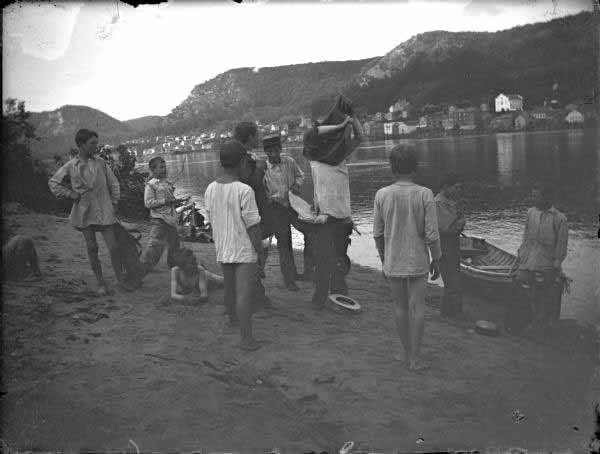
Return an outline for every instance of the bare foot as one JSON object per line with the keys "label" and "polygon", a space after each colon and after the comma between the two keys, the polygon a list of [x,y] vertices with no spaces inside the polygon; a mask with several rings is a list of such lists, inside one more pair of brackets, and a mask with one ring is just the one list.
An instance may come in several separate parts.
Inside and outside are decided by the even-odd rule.
{"label": "bare foot", "polygon": [[299,287],[293,282],[289,282],[291,283],[286,284],[286,288],[291,291],[295,292],[299,291]]}
{"label": "bare foot", "polygon": [[407,362],[407,360],[404,354],[400,353],[396,353],[393,355],[393,359],[396,361],[403,362]]}
{"label": "bare foot", "polygon": [[248,341],[241,341],[239,345],[239,348],[243,350],[248,352],[255,351],[261,348],[262,347],[261,343],[260,343],[254,339],[252,339]]}
{"label": "bare foot", "polygon": [[96,291],[96,295],[99,296],[105,296],[109,294],[108,289],[106,285],[105,284],[101,284]]}
{"label": "bare foot", "polygon": [[422,371],[427,369],[430,367],[429,364],[418,359],[415,359],[409,362],[409,370],[416,371]]}

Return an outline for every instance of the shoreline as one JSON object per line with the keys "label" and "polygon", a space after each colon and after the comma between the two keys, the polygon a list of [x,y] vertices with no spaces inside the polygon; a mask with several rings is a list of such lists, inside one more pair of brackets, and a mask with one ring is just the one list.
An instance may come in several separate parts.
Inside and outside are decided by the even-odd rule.
{"label": "shoreline", "polygon": [[[308,308],[313,285],[300,281],[300,293],[288,292],[283,285],[275,249],[270,250],[265,287],[276,308],[253,315],[256,337],[267,342],[260,351],[247,354],[236,349],[239,333],[226,329],[222,308],[222,289],[210,290],[208,303],[200,305],[171,303],[168,298],[169,275],[164,256],[139,291],[98,298],[88,292],[92,280],[83,240],[64,218],[33,213],[4,216],[15,232],[31,236],[36,243],[44,280],[38,283],[3,283],[5,328],[4,333],[4,439],[12,448],[76,451],[81,449],[130,451],[129,438],[142,450],[222,450],[279,449],[297,452],[338,449],[345,441],[354,440],[356,449],[405,450],[460,449],[491,446],[574,449],[585,445],[591,434],[591,378],[597,353],[590,348],[591,333],[569,321],[538,339],[512,336],[486,337],[472,332],[472,322],[442,320],[437,309],[441,289],[428,286],[423,356],[432,363],[432,369],[421,374],[410,373],[391,358],[400,345],[395,333],[388,291],[378,273],[354,263],[348,277],[349,292],[365,310],[355,317],[330,311],[315,312]],[[469,295],[464,304],[470,321],[483,318],[493,321],[501,315],[498,306]],[[212,272],[219,272],[212,244],[186,243]],[[115,284],[104,244],[100,240],[100,257],[110,286]],[[526,416],[518,425],[510,417],[516,408]],[[149,225],[141,223],[144,244]],[[296,252],[297,267],[301,270],[302,256]]]}
{"label": "shoreline", "polygon": [[[389,141],[394,142],[409,140],[416,141],[425,141],[444,140],[452,138],[456,139],[465,138],[473,138],[486,137],[498,135],[527,134],[548,134],[581,131],[582,133],[588,130],[592,130],[599,129],[599,126],[589,126],[578,128],[569,128],[542,130],[526,130],[514,131],[494,132],[471,134],[434,136],[428,137],[407,136],[389,137],[373,137],[365,136],[364,144],[379,142],[385,142]],[[138,162],[146,162],[144,158],[156,156],[167,156],[186,155],[196,153],[207,153],[216,152],[218,149],[202,149],[180,153],[156,153],[144,156],[136,156]],[[282,145],[282,150],[284,153],[286,149],[302,149],[302,142],[291,142],[285,141]]]}

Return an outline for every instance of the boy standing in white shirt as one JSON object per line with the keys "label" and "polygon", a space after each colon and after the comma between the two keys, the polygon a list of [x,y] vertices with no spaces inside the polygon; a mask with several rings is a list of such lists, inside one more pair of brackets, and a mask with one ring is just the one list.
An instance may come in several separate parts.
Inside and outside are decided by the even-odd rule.
{"label": "boy standing in white shirt", "polygon": [[[400,145],[391,150],[390,158],[391,170],[396,178],[396,182],[379,190],[375,195],[373,235],[383,266],[384,274],[389,284],[393,301],[397,329],[405,351],[405,359],[410,370],[422,370],[428,366],[418,358],[424,329],[424,316],[425,294],[428,273],[432,273],[432,281],[439,277],[439,263],[441,252],[435,201],[431,189],[413,183],[417,168],[417,162],[414,152],[406,146]],[[395,355],[395,359],[402,360],[401,355]],[[430,264],[429,253],[432,259]]]}
{"label": "boy standing in white shirt", "polygon": [[262,235],[260,225],[260,217],[252,188],[240,181],[240,177],[245,177],[249,170],[243,163],[245,149],[238,141],[223,144],[220,151],[220,159],[224,174],[209,185],[205,193],[205,205],[207,217],[213,228],[213,235],[216,251],[216,259],[221,265],[223,271],[225,304],[231,325],[240,325],[241,335],[240,349],[253,352],[262,346],[252,337],[251,305],[252,291],[255,284],[259,254],[262,249]]}

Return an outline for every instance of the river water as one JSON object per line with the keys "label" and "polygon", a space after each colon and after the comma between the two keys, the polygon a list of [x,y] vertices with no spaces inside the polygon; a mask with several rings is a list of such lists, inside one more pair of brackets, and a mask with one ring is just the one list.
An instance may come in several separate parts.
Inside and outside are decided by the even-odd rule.
{"label": "river water", "polygon": [[[568,254],[562,268],[573,280],[570,294],[564,298],[562,318],[573,318],[583,322],[600,323],[600,242],[597,238],[597,218],[600,211],[600,130],[581,130],[535,133],[511,133],[482,136],[407,141],[415,144],[419,160],[418,181],[436,192],[440,176],[449,171],[458,172],[465,180],[465,195],[469,208],[465,233],[479,236],[515,254],[521,240],[524,216],[528,205],[526,198],[527,189],[535,180],[551,181],[558,191],[557,207],[567,215],[569,223],[569,239]],[[351,158],[349,164],[353,218],[362,235],[353,234],[349,255],[354,262],[377,269],[381,267],[372,237],[373,198],[377,190],[393,181],[387,158],[388,151],[400,141],[364,142]],[[200,152],[184,155],[167,156],[169,178],[176,182],[177,196],[190,195],[203,208],[203,195],[207,185],[221,172],[217,152]],[[290,147],[283,151],[295,158],[305,172],[306,180],[302,190],[303,197],[310,202],[312,198],[312,184],[309,164],[302,156],[300,147]],[[302,247],[302,236],[294,231],[294,247]]]}

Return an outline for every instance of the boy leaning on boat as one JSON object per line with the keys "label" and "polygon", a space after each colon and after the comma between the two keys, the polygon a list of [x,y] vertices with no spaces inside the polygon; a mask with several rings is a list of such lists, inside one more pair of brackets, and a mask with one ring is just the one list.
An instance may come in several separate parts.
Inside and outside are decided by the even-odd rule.
{"label": "boy leaning on boat", "polygon": [[520,305],[530,304],[533,326],[549,325],[560,318],[561,300],[566,279],[562,271],[562,264],[567,255],[568,233],[567,219],[564,214],[554,207],[554,194],[552,186],[538,184],[532,190],[531,195],[534,205],[527,212],[522,243],[518,251],[518,259],[513,269],[515,284],[515,295]]}

